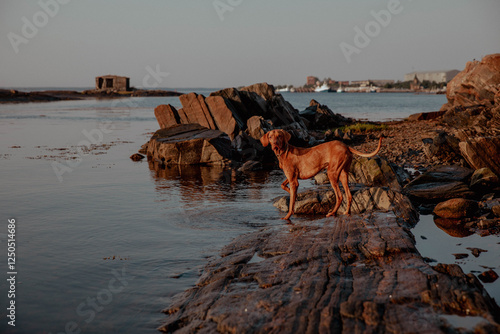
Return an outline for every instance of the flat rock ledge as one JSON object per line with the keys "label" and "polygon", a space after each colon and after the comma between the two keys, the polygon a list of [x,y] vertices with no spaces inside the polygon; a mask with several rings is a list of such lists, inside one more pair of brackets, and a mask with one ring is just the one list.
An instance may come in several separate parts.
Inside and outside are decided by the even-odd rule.
{"label": "flat rock ledge", "polygon": [[[500,333],[500,309],[475,276],[463,273],[459,266],[439,264],[431,267],[417,251],[408,223],[391,212],[367,212],[358,215],[329,218],[294,225],[278,224],[274,227],[238,237],[221,251],[221,257],[212,261],[204,268],[203,273],[196,285],[178,296],[164,312],[168,315],[165,324],[158,329],[164,332],[235,333]],[[448,321],[448,315],[474,317],[472,328],[455,328]]]}

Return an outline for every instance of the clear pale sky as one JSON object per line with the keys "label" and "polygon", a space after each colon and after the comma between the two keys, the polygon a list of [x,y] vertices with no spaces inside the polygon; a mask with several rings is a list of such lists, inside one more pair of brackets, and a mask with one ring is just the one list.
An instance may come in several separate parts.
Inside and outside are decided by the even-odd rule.
{"label": "clear pale sky", "polygon": [[247,85],[259,82],[302,85],[308,75],[339,80],[384,79],[403,80],[404,74],[414,71],[463,69],[468,60],[481,59],[484,55],[500,52],[500,0],[492,0],[297,0],[153,0],[143,1],[121,0],[42,0],[38,1],[16,0],[0,0],[0,87],[93,87],[95,76],[109,74],[130,76],[132,86],[149,88],[224,87]]}

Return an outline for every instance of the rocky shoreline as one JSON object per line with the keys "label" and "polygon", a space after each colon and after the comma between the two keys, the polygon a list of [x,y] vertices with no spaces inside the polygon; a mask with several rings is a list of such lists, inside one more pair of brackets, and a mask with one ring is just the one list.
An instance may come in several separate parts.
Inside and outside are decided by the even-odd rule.
{"label": "rocky shoreline", "polygon": [[172,91],[158,90],[142,90],[120,91],[106,90],[102,91],[92,90],[78,91],[52,90],[25,92],[13,90],[0,89],[0,103],[18,103],[41,102],[47,102],[69,100],[80,100],[92,98],[120,98],[129,97],[152,96],[180,96],[182,93]]}
{"label": "rocky shoreline", "polygon": [[[313,100],[305,111],[296,111],[268,84],[256,84],[240,90],[228,89],[213,93],[208,97],[191,93],[180,98],[183,106],[179,111],[171,106],[158,106],[154,112],[161,128],[141,150],[156,168],[186,164],[222,165],[244,172],[276,166],[273,154],[259,146],[258,138],[271,129],[282,128],[293,134],[295,146],[313,145],[326,140],[341,139],[361,151],[373,151],[378,136],[385,135],[383,148],[376,159],[356,159],[351,168],[350,182],[354,197],[352,215],[320,219],[299,225],[283,224],[238,237],[221,251],[220,257],[207,264],[197,284],[177,297],[165,311],[167,318],[160,330],[165,332],[280,333],[284,332],[451,333],[500,333],[500,309],[474,274],[465,274],[457,265],[440,264],[430,266],[417,250],[410,228],[416,224],[420,213],[434,214],[436,223],[453,234],[499,235],[500,228],[500,54],[487,56],[480,62],[471,62],[448,86],[448,103],[438,112],[415,115],[405,121],[388,123],[381,131],[360,133],[339,130],[342,126],[353,124],[355,120],[345,118]],[[299,194],[295,212],[310,215],[322,215],[336,200],[321,174],[316,177],[317,188]],[[468,329],[454,327],[449,320],[453,316],[470,317],[472,324]],[[288,196],[282,196],[273,202],[279,210],[288,211]],[[490,283],[499,277],[493,269],[488,272]]]}

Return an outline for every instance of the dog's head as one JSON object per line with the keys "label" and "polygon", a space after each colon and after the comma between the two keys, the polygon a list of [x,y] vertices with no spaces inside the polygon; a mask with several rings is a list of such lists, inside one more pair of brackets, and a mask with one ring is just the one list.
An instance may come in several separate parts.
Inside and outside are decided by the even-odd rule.
{"label": "dog's head", "polygon": [[277,156],[279,156],[285,152],[287,147],[287,144],[291,137],[291,135],[286,131],[280,129],[278,130],[272,130],[267,133],[261,137],[260,141],[264,147],[268,146],[270,143],[272,149]]}

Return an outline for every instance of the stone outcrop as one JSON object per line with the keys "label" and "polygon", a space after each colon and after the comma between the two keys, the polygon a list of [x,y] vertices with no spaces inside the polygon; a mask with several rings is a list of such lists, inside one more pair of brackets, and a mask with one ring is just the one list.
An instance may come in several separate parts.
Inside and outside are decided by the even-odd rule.
{"label": "stone outcrop", "polygon": [[447,84],[447,96],[448,102],[442,106],[441,111],[445,112],[442,118],[444,123],[452,127],[452,135],[459,140],[458,148],[453,148],[456,153],[461,155],[473,169],[490,168],[496,175],[500,175],[500,54],[486,55],[481,61],[468,62],[464,70]]}
{"label": "stone outcrop", "polygon": [[469,164],[469,165],[475,169],[488,168],[498,175],[500,175],[500,136],[495,137],[470,137],[463,140],[459,144],[461,154]]}
{"label": "stone outcrop", "polygon": [[299,116],[298,111],[279,94],[275,94],[274,87],[264,82],[239,89],[233,88],[228,88],[212,93],[207,97],[194,93],[184,94],[179,97],[182,107],[178,109],[170,105],[160,105],[155,108],[155,116],[161,129],[183,124],[197,124],[212,130],[218,130],[228,135],[234,152],[233,158],[241,161],[252,160],[263,160],[267,155],[259,140],[264,133],[275,128],[281,128],[290,132],[293,136],[294,144],[306,145],[312,140],[303,119]]}
{"label": "stone outcrop", "polygon": [[354,121],[351,119],[335,113],[331,110],[326,105],[322,105],[314,99],[310,101],[310,105],[304,110],[300,112],[301,116],[308,120],[308,128],[312,130],[322,130],[341,127],[350,124]]}
{"label": "stone outcrop", "polygon": [[197,124],[188,124],[186,125],[180,125],[158,130],[152,137],[148,145],[147,152],[148,160],[157,161],[164,165],[181,165],[192,164],[215,165],[222,165],[227,163],[231,157],[231,150],[230,141],[226,134],[220,131],[208,129]]}
{"label": "stone outcrop", "polygon": [[458,332],[456,327],[442,319],[444,315],[477,316],[485,319],[474,327],[476,332],[489,333],[499,332],[500,311],[474,275],[463,273],[459,266],[439,264],[432,267],[425,262],[415,247],[415,240],[402,221],[392,213],[368,213],[349,217],[341,216],[336,219],[325,219],[310,223],[304,222],[299,226],[281,225],[239,237],[221,251],[221,257],[210,262],[205,268],[196,286],[177,296],[165,312],[167,316],[165,323],[159,329],[164,332],[279,333],[425,333]]}
{"label": "stone outcrop", "polygon": [[179,97],[182,107],[179,111],[169,105],[160,105],[155,110],[155,115],[161,128],[166,128],[173,125],[195,123],[199,124],[210,129],[223,131],[233,140],[242,131],[246,130],[248,120],[255,116],[262,117],[275,127],[284,128],[288,126],[295,136],[307,142],[309,138],[306,127],[299,116],[298,112],[279,94],[275,94],[274,87],[265,83],[261,83],[239,89],[233,88],[228,88],[211,93],[208,97],[194,93],[184,94]]}
{"label": "stone outcrop", "polygon": [[500,89],[500,54],[493,54],[485,56],[481,61],[471,61],[467,62],[465,69],[454,77],[447,85],[447,95],[448,103],[443,106],[441,110],[449,110],[455,107],[460,108],[481,105],[490,108],[498,104],[499,93]]}

